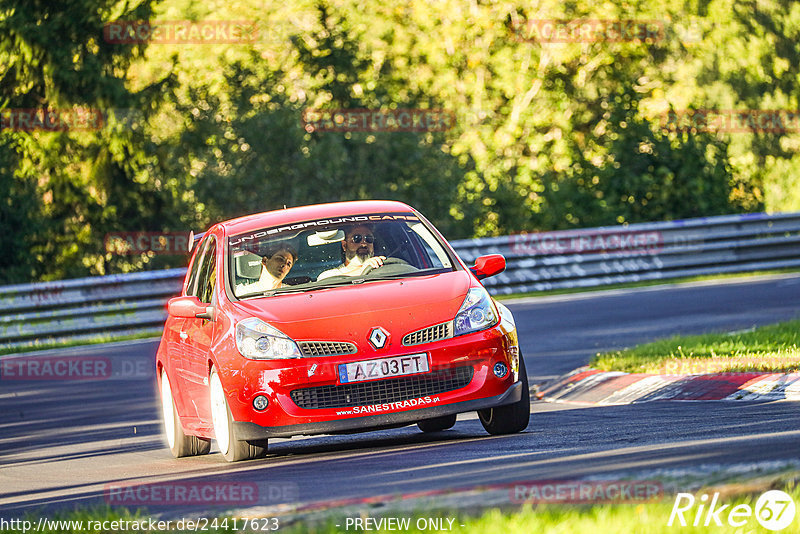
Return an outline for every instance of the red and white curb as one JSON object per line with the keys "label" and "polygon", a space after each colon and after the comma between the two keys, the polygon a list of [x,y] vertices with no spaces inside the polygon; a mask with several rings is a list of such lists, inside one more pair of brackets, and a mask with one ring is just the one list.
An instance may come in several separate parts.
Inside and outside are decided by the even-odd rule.
{"label": "red and white curb", "polygon": [[700,401],[705,400],[744,400],[749,401],[800,400],[800,373],[766,373],[760,372],[722,373],[695,375],[661,375],[637,373],[609,372],[584,367],[575,370],[542,387],[538,396],[546,401],[582,404],[617,405],[666,400]]}

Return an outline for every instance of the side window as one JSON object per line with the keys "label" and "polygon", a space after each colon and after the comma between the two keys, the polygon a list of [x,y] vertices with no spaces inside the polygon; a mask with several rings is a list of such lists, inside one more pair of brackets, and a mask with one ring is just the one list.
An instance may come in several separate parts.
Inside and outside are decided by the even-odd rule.
{"label": "side window", "polygon": [[446,252],[426,227],[421,223],[417,223],[410,226],[410,230],[409,234],[414,236],[414,242],[423,248],[428,258],[426,262],[430,268],[452,268],[452,264]]}
{"label": "side window", "polygon": [[211,237],[209,243],[203,252],[203,256],[200,262],[199,273],[197,281],[197,287],[195,294],[201,302],[208,304],[212,302],[211,301],[216,280],[216,253],[215,255],[216,244],[214,239]]}
{"label": "side window", "polygon": [[186,296],[196,296],[196,290],[195,292],[197,278],[200,264],[202,263],[203,255],[203,249],[206,244],[206,240],[202,240],[197,246],[197,251],[193,258],[194,260],[190,266],[190,274],[186,288]]}

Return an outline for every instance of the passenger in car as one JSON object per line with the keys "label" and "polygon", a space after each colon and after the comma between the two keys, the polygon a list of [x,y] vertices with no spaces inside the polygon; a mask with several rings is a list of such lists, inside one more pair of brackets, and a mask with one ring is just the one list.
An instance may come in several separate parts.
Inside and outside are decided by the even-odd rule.
{"label": "passenger in car", "polygon": [[345,238],[342,242],[342,249],[343,263],[337,267],[324,271],[317,277],[317,281],[334,276],[360,276],[367,267],[376,268],[382,266],[386,256],[374,256],[374,245],[375,237],[372,229],[365,225],[357,225],[346,230]]}
{"label": "passenger in car", "polygon": [[294,264],[297,260],[297,253],[294,248],[287,244],[283,244],[271,250],[262,259],[262,268],[260,276],[258,280],[252,283],[237,286],[237,294],[251,293],[279,288],[283,286],[283,280],[289,272]]}

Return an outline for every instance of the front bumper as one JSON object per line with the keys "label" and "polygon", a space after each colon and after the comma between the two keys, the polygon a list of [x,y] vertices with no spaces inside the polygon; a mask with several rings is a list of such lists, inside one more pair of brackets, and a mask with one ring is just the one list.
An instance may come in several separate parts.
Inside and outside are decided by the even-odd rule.
{"label": "front bumper", "polygon": [[237,433],[241,438],[248,441],[299,435],[309,435],[367,431],[379,429],[383,427],[401,426],[414,423],[426,419],[507,405],[519,401],[522,397],[522,381],[517,381],[502,394],[486,398],[469,400],[460,402],[405,411],[353,418],[326,421],[273,427],[264,427],[251,422],[234,422]]}
{"label": "front bumper", "polygon": [[[249,440],[305,434],[313,434],[367,430],[388,425],[400,426],[439,416],[488,408],[517,401],[521,396],[512,392],[519,382],[516,331],[502,323],[487,330],[412,347],[399,347],[379,352],[361,352],[357,355],[313,357],[294,360],[258,361],[233,358],[230,364],[221,366],[223,385],[229,393],[228,401],[237,429]],[[415,353],[426,352],[430,358],[430,373],[388,379],[351,383],[359,391],[350,398],[351,385],[338,383],[338,364],[353,361]],[[268,408],[260,412],[254,410],[252,403],[255,395],[266,395],[269,401]],[[492,369],[500,361],[508,366],[509,372],[503,377],[494,376]],[[462,371],[468,368],[471,376],[468,383]]]}

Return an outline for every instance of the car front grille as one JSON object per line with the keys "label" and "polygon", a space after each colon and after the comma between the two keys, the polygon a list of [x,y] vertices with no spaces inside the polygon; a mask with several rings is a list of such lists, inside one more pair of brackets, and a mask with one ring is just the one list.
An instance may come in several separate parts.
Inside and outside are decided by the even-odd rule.
{"label": "car front grille", "polygon": [[410,346],[451,338],[453,335],[453,321],[447,322],[429,327],[410,333],[403,337],[402,342],[404,346]]}
{"label": "car front grille", "polygon": [[396,402],[433,395],[462,388],[469,384],[472,379],[474,371],[471,365],[441,370],[421,375],[367,382],[338,385],[322,386],[291,391],[291,398],[298,407],[306,409],[318,409],[363,406]]}
{"label": "car front grille", "polygon": [[358,351],[355,344],[344,342],[307,341],[299,342],[300,350],[305,357],[318,356],[343,355],[354,354]]}

